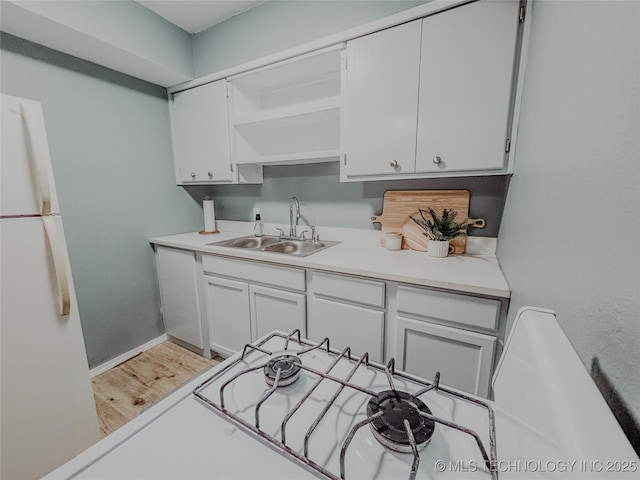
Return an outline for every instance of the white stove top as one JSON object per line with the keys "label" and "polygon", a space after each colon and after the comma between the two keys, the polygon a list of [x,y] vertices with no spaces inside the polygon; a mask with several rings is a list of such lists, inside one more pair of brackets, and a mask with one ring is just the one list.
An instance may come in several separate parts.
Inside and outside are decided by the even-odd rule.
{"label": "white stove top", "polygon": [[[342,384],[334,380],[315,374],[311,370],[322,372],[373,393],[391,390],[388,377],[382,366],[369,366],[352,359],[319,349],[299,354],[303,367],[298,380],[288,386],[276,388],[259,409],[259,432],[253,428],[256,423],[256,404],[272,389],[265,380],[262,367],[270,358],[302,351],[306,346],[290,340],[285,351],[286,337],[275,335],[260,346],[273,355],[255,351],[250,352],[245,359],[221,373],[199,392],[218,413],[221,404],[220,389],[224,383],[243,370],[249,371],[230,383],[224,390],[224,408],[244,423],[248,433],[280,448],[284,445],[296,454],[296,460],[306,467],[306,458],[320,468],[323,473],[341,478],[340,456],[342,447],[353,428],[367,418],[367,406],[372,395],[349,386],[340,389]],[[409,478],[414,458],[413,454],[395,452],[381,445],[374,437],[369,424],[357,430],[344,455],[345,478]],[[436,460],[451,462],[455,460],[475,461],[481,467],[485,462],[475,439],[467,434],[445,425],[436,425],[431,441],[420,451],[417,478],[439,478],[434,468]],[[433,388],[419,397],[430,409],[434,416],[460,424],[477,432],[486,450],[490,449],[489,409]],[[430,386],[396,374],[391,377],[396,390],[414,394]],[[308,457],[305,457],[305,436],[318,417],[322,417],[313,433],[309,436]],[[284,443],[282,439],[282,422],[306,395],[309,395],[286,423]],[[323,417],[322,412],[328,404],[330,408]],[[484,473],[478,478],[491,478]]]}
{"label": "white stove top", "polygon": [[[534,335],[530,345],[513,335],[502,359],[494,385],[497,394],[495,403],[440,386],[420,394],[432,383],[397,373],[389,375],[384,366],[359,364],[336,352],[329,354],[322,347],[302,353],[310,344],[288,341],[285,334],[273,334],[256,343],[263,351],[251,349],[238,353],[186,385],[46,478],[281,478],[411,479],[414,454],[394,452],[378,443],[368,424],[359,426],[349,443],[350,432],[367,419],[367,406],[372,395],[390,389],[389,376],[396,390],[416,395],[439,418],[474,431],[493,463],[495,471],[489,472],[475,437],[439,422],[429,443],[420,451],[415,479],[463,478],[473,479],[637,477],[638,461],[608,409],[602,410],[603,399],[586,388],[575,391],[575,385],[567,385],[572,393],[556,392],[558,400],[535,403],[547,396],[538,394],[544,379],[558,387],[558,378],[537,364],[533,351],[546,352],[536,344],[541,335]],[[262,368],[270,358],[285,354],[299,356],[303,367],[298,379],[291,385],[273,388],[266,383]],[[576,417],[582,417],[583,424],[595,426],[602,439],[570,438],[586,427],[572,425]],[[572,395],[579,395],[580,403],[573,402],[573,414],[555,407],[565,407]],[[492,413],[495,417],[496,449],[491,448]],[[537,328],[549,320],[541,317],[525,324]],[[261,404],[258,414],[259,428],[256,428],[256,404]],[[308,435],[309,429],[320,416],[316,429]],[[533,371],[522,377],[522,366]],[[282,423],[286,417],[285,436],[282,440]],[[305,456],[305,435],[309,436],[308,450]],[[341,451],[344,450],[344,473],[341,464]],[[224,409],[220,392],[224,384]],[[581,375],[570,372],[574,380]]]}

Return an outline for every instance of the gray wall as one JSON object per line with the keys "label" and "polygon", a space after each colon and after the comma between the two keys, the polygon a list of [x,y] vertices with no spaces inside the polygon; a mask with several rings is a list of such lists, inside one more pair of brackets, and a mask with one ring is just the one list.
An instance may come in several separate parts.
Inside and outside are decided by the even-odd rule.
{"label": "gray wall", "polygon": [[[556,310],[560,322],[583,360],[640,451],[637,423],[640,418],[640,250],[637,245],[640,232],[640,42],[640,2],[535,2],[533,24],[515,165],[498,244],[498,256],[513,293],[510,314],[511,320],[519,306],[532,304]],[[625,405],[632,413],[625,418]]]}
{"label": "gray wall", "polygon": [[470,190],[471,194],[470,218],[485,218],[487,226],[483,229],[470,229],[469,235],[497,237],[509,180],[508,176],[469,177],[461,178],[339,183],[339,164],[336,162],[293,166],[273,166],[264,168],[264,183],[260,185],[237,185],[206,187],[186,187],[190,194],[200,203],[206,194],[215,199],[216,219],[247,221],[252,220],[252,207],[260,207],[263,221],[270,223],[289,223],[289,199],[295,195],[301,203],[301,224],[370,229],[379,229],[381,225],[370,222],[370,216],[382,214],[384,191],[389,190],[431,190],[454,189]]}
{"label": "gray wall", "polygon": [[36,100],[42,103],[49,141],[55,179],[60,202],[89,361],[92,368],[165,332],[160,313],[152,248],[148,244],[148,237],[200,229],[202,208],[182,189],[175,185],[166,94],[164,89],[107,69],[2,33],[0,57],[2,93]]}
{"label": "gray wall", "polygon": [[426,1],[407,1],[403,0],[385,1],[285,1],[271,0],[196,34],[193,36],[195,77],[198,77],[331,35],[421,4]]}
{"label": "gray wall", "polygon": [[[263,185],[247,186],[186,187],[190,194],[200,202],[206,193],[216,201],[216,218],[230,220],[251,220],[252,207],[260,207],[264,222],[288,223],[289,199],[294,194],[301,200],[301,212],[306,223],[327,226],[379,229],[369,221],[370,216],[381,213],[384,190],[407,189],[467,189],[471,191],[470,216],[486,219],[486,229],[469,231],[471,235],[497,236],[508,183],[508,177],[480,177],[476,178],[340,183],[338,163],[313,165],[265,167]],[[420,1],[269,1],[193,36],[196,77],[208,74],[333,34],[424,3]]]}
{"label": "gray wall", "polygon": [[[188,33],[134,1],[93,0],[85,1],[55,0],[57,1],[1,2],[0,9],[3,13],[1,24],[3,31],[64,52],[86,59],[100,58],[115,68],[131,68],[132,64],[152,66],[157,69],[173,72],[177,78],[189,78],[193,75],[192,36]],[[134,71],[140,71],[139,67],[133,67]],[[70,39],[83,39],[74,42]]]}

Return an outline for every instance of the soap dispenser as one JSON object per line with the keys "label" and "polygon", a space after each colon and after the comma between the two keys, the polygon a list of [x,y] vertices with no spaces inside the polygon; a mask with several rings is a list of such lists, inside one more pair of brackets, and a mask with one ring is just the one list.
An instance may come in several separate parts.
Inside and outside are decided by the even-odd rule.
{"label": "soap dispenser", "polygon": [[260,237],[264,235],[264,226],[261,220],[261,217],[260,212],[258,208],[254,208],[255,222],[254,220],[253,230],[254,234],[256,237]]}

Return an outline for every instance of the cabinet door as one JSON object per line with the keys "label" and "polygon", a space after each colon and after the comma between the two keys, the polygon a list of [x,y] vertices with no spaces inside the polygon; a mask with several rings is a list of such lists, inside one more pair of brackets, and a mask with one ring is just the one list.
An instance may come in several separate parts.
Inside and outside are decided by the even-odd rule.
{"label": "cabinet door", "polygon": [[251,342],[248,284],[241,282],[218,278],[204,275],[207,304],[207,316],[209,331],[210,347],[215,351],[224,355],[230,355],[242,349],[244,345]]}
{"label": "cabinet door", "polygon": [[417,111],[419,74],[421,20],[385,30],[350,41],[347,45],[346,94],[343,117],[345,149],[347,157],[344,169],[346,176],[413,173],[415,168]]}
{"label": "cabinet door", "polygon": [[438,370],[441,374],[441,382],[446,385],[484,397],[488,397],[490,377],[495,348],[496,338],[487,335],[400,317],[397,322],[397,332],[396,359],[399,363],[398,368],[421,377],[432,379]]}
{"label": "cabinet door", "polygon": [[481,1],[423,19],[420,76],[420,88],[416,172],[436,172],[503,169],[506,157],[505,146],[508,133],[512,78],[517,31],[519,23],[519,2]]}
{"label": "cabinet door", "polygon": [[359,306],[338,302],[323,298],[319,298],[314,295],[309,299],[308,326],[308,339],[315,341],[320,341],[326,337],[330,339],[332,348],[341,350],[348,346],[352,347],[352,354],[360,356],[368,352],[372,361],[383,362],[384,332],[384,312]]}
{"label": "cabinet door", "polygon": [[176,172],[178,183],[209,182],[232,182],[227,103],[225,79],[173,94],[172,109],[171,114]]}
{"label": "cabinet door", "polygon": [[269,288],[249,285],[252,332],[252,339],[255,340],[275,330],[280,330],[289,334],[297,328],[301,331],[302,336],[306,336],[305,322],[306,316],[306,298],[304,294],[295,293]]}
{"label": "cabinet door", "polygon": [[167,334],[178,339],[200,348],[204,348],[199,302],[197,290],[197,280],[195,257],[195,252],[156,246],[156,262],[163,316]]}

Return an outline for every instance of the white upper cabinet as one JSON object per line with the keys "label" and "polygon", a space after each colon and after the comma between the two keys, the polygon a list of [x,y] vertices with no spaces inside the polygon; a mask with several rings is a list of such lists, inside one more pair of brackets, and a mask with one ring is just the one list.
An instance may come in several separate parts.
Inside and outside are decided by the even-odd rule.
{"label": "white upper cabinet", "polygon": [[233,180],[229,142],[229,135],[227,115],[227,105],[225,81],[221,80],[173,94],[171,112],[177,183],[229,182]]}
{"label": "white upper cabinet", "polygon": [[227,88],[223,79],[172,94],[171,105],[171,118],[176,178],[178,184],[252,183],[262,183],[262,168],[253,166],[242,169],[234,169],[231,163],[228,116]]}
{"label": "white upper cabinet", "polygon": [[513,1],[478,1],[356,39],[348,42],[345,75],[343,129],[345,158],[341,166],[341,181],[353,181],[441,176],[507,173],[507,144],[510,133],[514,67],[520,19],[520,3]]}
{"label": "white upper cabinet", "polygon": [[345,105],[343,113],[344,128],[343,132],[346,157],[343,163],[343,173],[348,176],[369,175],[383,175],[414,172],[416,151],[416,128],[418,105],[421,25],[421,20],[371,34],[347,43],[347,62],[345,74]]}
{"label": "white upper cabinet", "polygon": [[280,164],[338,160],[340,155],[340,122],[341,90],[340,73],[342,44],[233,76],[229,80],[231,91],[231,138],[233,162],[238,165],[249,164]]}
{"label": "white upper cabinet", "polygon": [[340,181],[357,181],[454,176],[507,174],[513,172],[512,136],[516,130],[521,93],[516,77],[521,76],[520,51],[528,35],[524,23],[526,3],[514,0],[479,0],[471,2],[431,2],[375,22],[177,86],[172,88],[172,123],[177,183],[262,183],[262,166],[340,161]]}
{"label": "white upper cabinet", "polygon": [[501,170],[505,167],[507,139],[509,135],[509,121],[516,40],[519,22],[519,3],[515,2],[482,1],[423,19],[420,73],[420,84],[416,173],[485,170]]}

